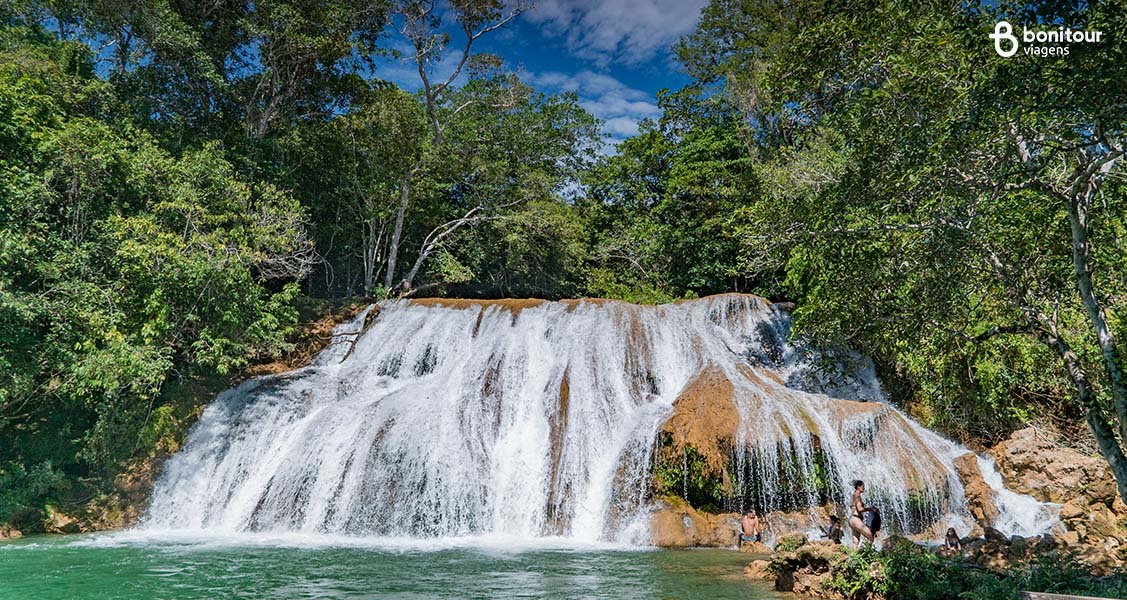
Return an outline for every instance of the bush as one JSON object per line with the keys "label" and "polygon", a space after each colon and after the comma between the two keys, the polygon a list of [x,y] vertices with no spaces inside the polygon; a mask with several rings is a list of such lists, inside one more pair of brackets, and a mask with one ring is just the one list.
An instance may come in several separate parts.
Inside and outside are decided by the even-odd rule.
{"label": "bush", "polygon": [[888,596],[889,588],[889,581],[885,574],[885,568],[881,560],[881,555],[870,544],[865,544],[860,549],[848,553],[847,558],[831,567],[831,576],[826,585],[830,589],[838,592],[851,599],[862,599],[877,595]]}
{"label": "bush", "polygon": [[1040,557],[1026,566],[1003,572],[985,570],[958,557],[944,558],[911,544],[902,544],[878,552],[869,546],[850,553],[845,560],[833,565],[827,587],[853,599],[868,598],[878,594],[889,600],[1018,600],[1022,591],[1028,591],[1127,598],[1127,572],[1105,577],[1095,577],[1070,555],[1057,555]]}
{"label": "bush", "polygon": [[1066,594],[1099,596],[1111,598],[1127,598],[1127,571],[1104,577],[1094,577],[1073,557],[1068,555],[1042,556],[1016,575],[1023,590],[1041,592]]}
{"label": "bush", "polygon": [[0,523],[10,523],[20,528],[33,524],[38,518],[48,498],[62,489],[65,483],[63,474],[51,462],[45,461],[28,470],[21,463],[15,462],[0,464]]}

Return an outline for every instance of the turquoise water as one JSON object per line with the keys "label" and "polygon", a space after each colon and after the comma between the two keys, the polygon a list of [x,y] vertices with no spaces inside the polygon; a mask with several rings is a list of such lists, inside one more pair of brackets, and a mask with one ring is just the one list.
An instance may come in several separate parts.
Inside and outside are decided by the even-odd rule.
{"label": "turquoise water", "polygon": [[565,544],[536,547],[503,540],[425,546],[409,541],[375,543],[352,540],[281,538],[180,539],[152,534],[142,537],[127,533],[77,536],[42,536],[0,543],[0,598],[70,599],[75,598],[139,599],[258,598],[555,598],[768,599],[795,597],[775,593],[768,584],[746,581],[741,573],[750,556],[727,550],[651,550],[569,547]]}

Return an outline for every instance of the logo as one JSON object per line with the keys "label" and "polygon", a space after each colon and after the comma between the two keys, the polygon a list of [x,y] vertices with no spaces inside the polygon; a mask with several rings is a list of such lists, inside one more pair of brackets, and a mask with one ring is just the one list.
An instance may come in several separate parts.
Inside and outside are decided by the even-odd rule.
{"label": "logo", "polygon": [[[1017,37],[1013,35],[1013,28],[1009,22],[1003,20],[998,22],[993,33],[988,36],[994,40],[994,46],[997,53],[1001,56],[1007,58],[1012,56],[1017,53],[1019,46],[1019,41]],[[1008,41],[1010,45],[1008,50],[1003,49],[1003,41]]]}
{"label": "logo", "polygon": [[1024,54],[1035,56],[1066,56],[1070,54],[1071,44],[1082,43],[1092,44],[1102,42],[1103,31],[1093,30],[1076,30],[1060,26],[1054,30],[1022,28],[1021,37],[1015,36],[1015,28],[1008,21],[1002,20],[996,23],[994,32],[987,36],[993,40],[996,53],[1003,58],[1013,57],[1024,44]]}

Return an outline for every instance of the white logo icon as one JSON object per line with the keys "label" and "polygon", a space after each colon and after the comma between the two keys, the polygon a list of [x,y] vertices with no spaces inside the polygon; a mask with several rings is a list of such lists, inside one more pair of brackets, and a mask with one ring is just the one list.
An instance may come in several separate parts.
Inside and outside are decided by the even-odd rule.
{"label": "white logo icon", "polygon": [[[994,40],[995,49],[998,54],[1003,57],[1010,57],[1017,53],[1019,44],[1018,38],[1013,35],[1013,29],[1010,23],[1006,21],[999,21],[996,25],[994,32],[988,36]],[[1006,40],[1011,44],[1008,50],[1003,49],[1003,40]]]}

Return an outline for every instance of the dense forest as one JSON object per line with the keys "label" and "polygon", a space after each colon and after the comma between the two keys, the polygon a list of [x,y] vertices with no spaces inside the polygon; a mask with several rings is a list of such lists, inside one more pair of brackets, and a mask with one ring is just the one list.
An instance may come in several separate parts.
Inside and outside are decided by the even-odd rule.
{"label": "dense forest", "polygon": [[[1123,179],[1127,132],[1127,2],[894,2],[887,0],[714,0],[674,52],[693,83],[658,95],[661,117],[643,123],[639,134],[607,149],[598,122],[572,94],[545,95],[496,56],[478,51],[479,41],[519,18],[523,7],[494,0],[433,0],[102,1],[20,2],[0,1],[0,522],[34,523],[47,503],[85,500],[135,460],[174,449],[202,402],[248,367],[290,352],[307,306],[395,297],[604,297],[655,303],[734,290],[794,302],[798,335],[872,355],[892,397],[930,427],[983,444],[1023,423],[1042,420],[1090,437],[1127,492],[1127,364],[1117,343],[1127,335],[1127,183]],[[988,35],[999,20],[1104,31],[1100,44],[1073,44],[1068,55],[1000,57]],[[407,90],[380,77],[388,60],[413,65],[418,83]]]}

